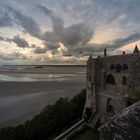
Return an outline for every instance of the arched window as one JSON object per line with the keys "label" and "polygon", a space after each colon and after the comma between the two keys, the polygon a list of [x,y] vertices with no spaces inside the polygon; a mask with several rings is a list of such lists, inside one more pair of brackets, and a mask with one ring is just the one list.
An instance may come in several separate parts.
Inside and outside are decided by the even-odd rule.
{"label": "arched window", "polygon": [[128,70],[128,65],[127,64],[123,64],[122,67],[123,72],[124,71]]}
{"label": "arched window", "polygon": [[116,64],[115,68],[117,73],[118,71],[118,73],[121,72],[121,68],[122,69],[120,64]]}
{"label": "arched window", "polygon": [[126,85],[126,77],[125,75],[122,79],[122,84],[125,85]]}
{"label": "arched window", "polygon": [[110,98],[108,99],[107,99],[106,112],[110,113],[114,113],[114,109],[112,103],[112,99]]}
{"label": "arched window", "polygon": [[115,84],[115,80],[113,76],[114,75],[109,74],[106,78],[106,83],[109,84]]}
{"label": "arched window", "polygon": [[115,68],[114,64],[111,64],[110,66],[110,70],[114,70]]}

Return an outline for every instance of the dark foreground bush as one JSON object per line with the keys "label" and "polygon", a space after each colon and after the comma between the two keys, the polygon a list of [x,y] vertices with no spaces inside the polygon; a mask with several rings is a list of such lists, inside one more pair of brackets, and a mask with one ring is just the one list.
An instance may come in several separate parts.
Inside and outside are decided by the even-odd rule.
{"label": "dark foreground bush", "polygon": [[84,88],[78,95],[74,96],[71,100],[67,98],[62,98],[57,101],[54,105],[50,105],[46,107],[41,111],[39,115],[37,115],[32,119],[25,122],[25,124],[17,126],[18,127],[12,127],[4,128],[0,130],[0,140],[47,140],[51,139],[63,131],[68,128],[75,123],[81,118],[85,102],[86,95],[86,91]]}

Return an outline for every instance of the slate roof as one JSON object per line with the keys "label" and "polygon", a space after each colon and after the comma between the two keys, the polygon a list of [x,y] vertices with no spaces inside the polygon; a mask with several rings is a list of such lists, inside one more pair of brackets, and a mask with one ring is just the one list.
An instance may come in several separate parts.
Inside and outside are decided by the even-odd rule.
{"label": "slate roof", "polygon": [[113,116],[108,123],[107,123],[99,129],[101,133],[101,138],[104,140],[136,140],[140,140],[140,101],[136,103],[127,108],[126,108],[121,112],[120,113]]}

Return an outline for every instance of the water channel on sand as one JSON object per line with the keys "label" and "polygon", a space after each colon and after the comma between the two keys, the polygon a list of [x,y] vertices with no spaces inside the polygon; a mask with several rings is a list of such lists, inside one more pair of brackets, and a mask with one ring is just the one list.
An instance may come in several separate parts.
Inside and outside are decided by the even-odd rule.
{"label": "water channel on sand", "polygon": [[17,71],[13,67],[12,72],[6,71],[7,72],[2,71],[0,75],[0,127],[6,126],[9,125],[16,125],[30,118],[39,112],[45,106],[49,104],[53,104],[55,101],[61,97],[72,97],[78,93],[82,88],[85,88],[85,67],[79,67],[73,66],[75,67],[69,66],[68,68],[63,66],[59,67],[58,66],[56,67],[42,68],[41,70],[35,69],[35,71],[30,66],[30,69],[24,68],[26,69],[19,69],[22,71]]}

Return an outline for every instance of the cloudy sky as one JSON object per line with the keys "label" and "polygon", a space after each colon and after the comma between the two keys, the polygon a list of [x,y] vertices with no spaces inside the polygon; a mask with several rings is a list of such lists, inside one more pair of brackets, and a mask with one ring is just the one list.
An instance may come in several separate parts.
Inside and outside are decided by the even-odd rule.
{"label": "cloudy sky", "polygon": [[116,54],[121,53],[122,50],[126,50],[127,54],[131,52],[136,44],[140,47],[140,7],[140,0],[0,0],[0,65],[7,64],[84,64],[86,61],[89,55],[95,56],[102,55],[103,49],[107,47],[109,54]]}

